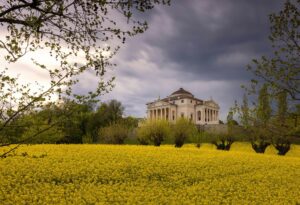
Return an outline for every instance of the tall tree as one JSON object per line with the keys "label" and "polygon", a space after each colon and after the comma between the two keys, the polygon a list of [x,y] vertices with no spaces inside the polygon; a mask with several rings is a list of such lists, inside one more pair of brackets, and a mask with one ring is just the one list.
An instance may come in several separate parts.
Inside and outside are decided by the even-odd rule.
{"label": "tall tree", "polygon": [[258,99],[258,103],[256,115],[257,115],[257,119],[265,128],[267,125],[267,124],[271,117],[271,111],[270,100],[270,96],[268,92],[268,85],[266,84],[264,84],[260,90],[259,93]]}
{"label": "tall tree", "polygon": [[248,69],[256,75],[257,79],[252,81],[255,85],[258,81],[267,83],[269,86],[275,93],[283,91],[287,92],[291,99],[298,101],[300,100],[300,28],[299,30],[300,22],[300,0],[285,0],[284,7],[279,13],[274,13],[270,15],[271,31],[269,38],[271,42],[273,50],[273,55],[269,57],[263,56],[258,61],[257,59],[253,60],[254,64],[253,66],[249,66]]}
{"label": "tall tree", "polygon": [[266,149],[271,143],[271,139],[269,127],[269,123],[271,118],[271,112],[272,112],[270,104],[270,96],[268,92],[268,85],[264,84],[260,90],[259,93],[258,100],[258,104],[256,107],[256,116],[252,119],[253,123],[252,124],[253,126],[251,130],[250,141],[253,149],[258,153],[264,153]]}
{"label": "tall tree", "polygon": [[250,115],[249,110],[248,99],[246,94],[244,94],[243,99],[243,103],[241,107],[241,125],[245,128],[247,129],[249,127],[250,123]]}
{"label": "tall tree", "polygon": [[271,130],[272,136],[272,142],[274,147],[278,150],[278,154],[280,155],[284,155],[290,150],[291,138],[295,134],[293,128],[290,123],[287,122],[288,113],[287,100],[287,91],[283,91],[278,94],[277,99],[277,112],[276,117],[274,120],[273,125]]}
{"label": "tall tree", "polygon": [[280,123],[278,124],[284,125],[286,121],[288,111],[287,102],[287,92],[285,91],[283,91],[279,93],[277,99],[277,121]]}

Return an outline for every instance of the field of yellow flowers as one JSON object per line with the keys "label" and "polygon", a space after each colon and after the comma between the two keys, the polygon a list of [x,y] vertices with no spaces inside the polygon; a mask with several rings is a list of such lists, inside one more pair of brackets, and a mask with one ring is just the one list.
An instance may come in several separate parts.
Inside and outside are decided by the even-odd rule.
{"label": "field of yellow flowers", "polygon": [[300,204],[300,146],[293,146],[291,151],[285,156],[277,156],[272,148],[268,149],[266,154],[257,154],[253,152],[249,144],[236,143],[230,152],[214,150],[212,146],[207,144],[198,149],[191,145],[187,145],[179,149],[169,145],[159,147],[149,146],[123,145],[38,145],[24,146],[18,149],[15,156],[11,156],[0,160],[0,204],[83,204],[221,204]]}

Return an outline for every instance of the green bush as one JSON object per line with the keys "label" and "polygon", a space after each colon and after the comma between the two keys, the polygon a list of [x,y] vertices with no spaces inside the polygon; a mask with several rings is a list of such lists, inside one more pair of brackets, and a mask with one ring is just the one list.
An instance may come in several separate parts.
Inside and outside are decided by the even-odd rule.
{"label": "green bush", "polygon": [[193,124],[188,120],[184,118],[180,118],[180,119],[176,121],[177,122],[173,125],[172,134],[174,139],[175,145],[175,147],[182,147],[186,139],[191,138],[196,135],[197,135],[197,129],[194,124]]}
{"label": "green bush", "polygon": [[269,132],[265,129],[259,126],[258,126],[251,128],[253,129],[252,132],[249,133],[249,137],[253,150],[257,153],[264,153],[267,147],[271,145],[271,137]]}
{"label": "green bush", "polygon": [[233,136],[226,133],[219,133],[217,134],[212,134],[212,144],[214,144],[218,150],[222,150],[229,151],[231,147],[231,146],[235,140],[235,138]]}
{"label": "green bush", "polygon": [[63,138],[64,134],[62,130],[58,127],[55,126],[51,127],[48,125],[33,125],[31,126],[25,130],[20,139],[20,142],[23,142],[33,144],[43,144],[41,143],[50,144],[54,144],[58,141]]}
{"label": "green bush", "polygon": [[230,133],[226,130],[209,130],[211,131],[204,132],[205,138],[209,142],[216,146],[216,147],[218,150],[222,150],[229,151],[231,147],[231,146],[237,139],[234,135]]}
{"label": "green bush", "polygon": [[163,141],[170,136],[171,132],[170,126],[168,122],[164,120],[157,120],[153,121],[149,120],[142,123],[140,128],[139,128],[137,133],[138,135],[138,140],[140,144],[146,145],[152,143],[156,146],[160,146]]}
{"label": "green bush", "polygon": [[192,138],[192,142],[196,144],[194,145],[198,148],[200,148],[201,144],[204,143],[210,143],[211,141],[211,134],[207,133],[209,132],[204,131],[204,129],[203,128],[199,128],[198,127],[197,132]]}
{"label": "green bush", "polygon": [[108,126],[101,128],[100,129],[98,135],[99,133],[100,141],[101,139],[104,143],[115,144],[124,144],[124,140],[128,137],[129,133],[129,130],[124,124],[120,123],[115,123]]}
{"label": "green bush", "polygon": [[82,138],[82,143],[85,144],[92,144],[93,143],[93,139],[91,135],[92,134],[85,134],[87,135],[83,135]]}

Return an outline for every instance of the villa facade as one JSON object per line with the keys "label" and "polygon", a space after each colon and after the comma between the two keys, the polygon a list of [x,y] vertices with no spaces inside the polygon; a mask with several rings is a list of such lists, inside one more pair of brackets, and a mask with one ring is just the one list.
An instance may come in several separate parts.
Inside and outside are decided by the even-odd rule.
{"label": "villa facade", "polygon": [[165,98],[156,100],[152,102],[147,103],[147,118],[151,120],[164,119],[170,122],[175,122],[179,118],[187,118],[195,124],[201,125],[210,124],[219,124],[219,113],[220,107],[215,101],[211,100],[202,100],[194,97],[194,95],[187,91],[181,88],[174,92],[169,96]]}

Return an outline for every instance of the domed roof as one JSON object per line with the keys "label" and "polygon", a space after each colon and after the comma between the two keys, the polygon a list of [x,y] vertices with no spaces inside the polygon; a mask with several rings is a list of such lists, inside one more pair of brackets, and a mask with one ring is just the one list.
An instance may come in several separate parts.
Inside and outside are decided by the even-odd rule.
{"label": "domed roof", "polygon": [[182,88],[180,88],[180,89],[172,93],[171,96],[186,95],[194,97],[193,96],[190,92],[189,92],[185,90]]}

